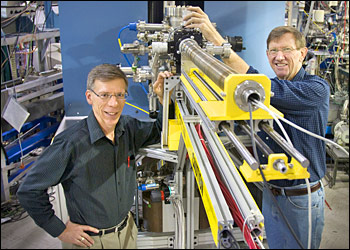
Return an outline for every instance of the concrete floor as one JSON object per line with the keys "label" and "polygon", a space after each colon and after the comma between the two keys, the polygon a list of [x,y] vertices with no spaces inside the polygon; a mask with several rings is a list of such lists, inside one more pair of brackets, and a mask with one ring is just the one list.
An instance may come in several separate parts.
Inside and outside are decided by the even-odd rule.
{"label": "concrete floor", "polygon": [[[325,226],[323,234],[323,238],[321,244],[321,249],[349,249],[349,176],[342,171],[338,171],[336,184],[330,189],[327,181],[323,180],[326,192],[326,200],[331,208],[331,210],[326,206],[325,213]],[[53,238],[35,224],[29,216],[24,219],[16,222],[8,222],[1,225],[1,249],[61,249],[61,243],[57,238]]]}

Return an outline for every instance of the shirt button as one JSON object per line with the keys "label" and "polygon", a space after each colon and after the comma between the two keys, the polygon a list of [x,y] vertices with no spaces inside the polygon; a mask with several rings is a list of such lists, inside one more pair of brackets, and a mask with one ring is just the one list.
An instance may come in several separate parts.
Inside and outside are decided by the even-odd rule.
{"label": "shirt button", "polygon": [[118,181],[118,185],[120,185],[120,181]]}

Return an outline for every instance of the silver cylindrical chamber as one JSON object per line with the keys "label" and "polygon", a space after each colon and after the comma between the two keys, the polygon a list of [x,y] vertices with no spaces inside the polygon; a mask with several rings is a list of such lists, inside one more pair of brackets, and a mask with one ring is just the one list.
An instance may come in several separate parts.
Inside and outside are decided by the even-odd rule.
{"label": "silver cylindrical chamber", "polygon": [[[237,85],[234,95],[234,99],[238,107],[244,111],[249,112],[249,101],[253,100],[257,100],[263,102],[265,101],[265,91],[263,87],[260,83],[250,80],[245,80],[245,81]],[[254,111],[258,109],[258,107],[253,105],[252,110],[253,111]]]}
{"label": "silver cylindrical chamber", "polygon": [[180,43],[179,48],[180,52],[186,54],[193,63],[201,69],[204,74],[205,74],[222,89],[224,89],[224,85],[226,77],[231,74],[237,73],[231,68],[205,51],[199,46],[197,42],[189,38],[184,40]]}

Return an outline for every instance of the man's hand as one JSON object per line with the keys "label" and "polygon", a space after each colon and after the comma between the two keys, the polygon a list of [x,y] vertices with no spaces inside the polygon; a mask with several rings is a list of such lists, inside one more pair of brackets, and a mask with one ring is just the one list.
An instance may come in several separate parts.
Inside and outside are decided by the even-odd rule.
{"label": "man's hand", "polygon": [[94,243],[93,239],[84,231],[90,231],[96,233],[100,232],[99,231],[99,230],[93,227],[85,225],[82,225],[76,224],[70,221],[69,220],[66,224],[66,229],[57,237],[62,241],[67,243],[71,243],[82,247],[91,247]]}
{"label": "man's hand", "polygon": [[193,7],[191,6],[186,9],[192,12],[186,16],[185,16],[183,20],[186,21],[185,26],[187,28],[199,28],[203,34],[206,39],[214,44],[214,45],[219,46],[223,43],[225,42],[224,38],[220,35],[213,25],[209,19],[208,15],[202,11],[200,7]]}
{"label": "man's hand", "polygon": [[[218,32],[210,21],[208,16],[202,11],[200,7],[193,7],[191,6],[186,9],[193,12],[184,17],[184,21],[188,21],[185,23],[185,27],[190,28],[199,28],[206,39],[211,42],[216,46],[220,46],[227,41],[223,38]],[[249,65],[231,49],[232,53],[231,53],[229,58],[222,58],[223,62],[234,70],[235,73],[240,74],[246,74],[249,68]]]}
{"label": "man's hand", "polygon": [[165,71],[159,73],[156,81],[153,85],[153,89],[154,93],[156,93],[158,97],[160,103],[163,105],[164,86],[164,79],[173,75],[171,72]]}

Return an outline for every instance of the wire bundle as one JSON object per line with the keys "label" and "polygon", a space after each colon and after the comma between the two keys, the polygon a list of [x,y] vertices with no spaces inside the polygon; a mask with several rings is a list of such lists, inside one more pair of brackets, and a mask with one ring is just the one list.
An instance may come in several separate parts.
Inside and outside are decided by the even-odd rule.
{"label": "wire bundle", "polygon": [[1,205],[1,219],[6,221],[7,218],[9,218],[8,222],[14,222],[19,221],[29,216],[28,215],[27,213],[17,200],[11,200]]}
{"label": "wire bundle", "polygon": [[240,215],[239,209],[231,194],[227,188],[222,181],[220,175],[217,170],[213,159],[205,143],[202,133],[201,129],[200,124],[196,124],[196,129],[197,131],[203,147],[208,157],[208,159],[212,167],[214,173],[218,181],[220,187],[223,193],[225,199],[228,205],[235,223],[236,223],[243,233],[245,239],[250,249],[259,249],[258,245],[254,242],[250,233],[248,226],[244,221],[241,214]]}
{"label": "wire bundle", "polygon": [[177,239],[175,238],[175,243],[174,248],[179,249],[184,249],[185,247],[184,242],[185,244],[185,238],[184,217],[184,213],[182,201],[176,197],[175,196],[172,200],[171,198],[174,207],[176,216],[175,218],[178,218],[176,219],[175,230],[176,228],[175,236],[179,237]]}

